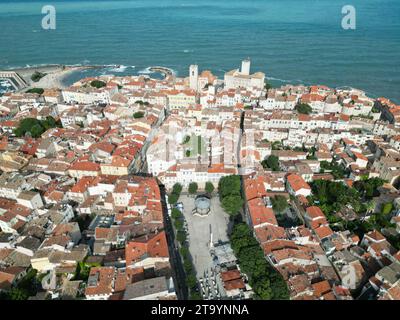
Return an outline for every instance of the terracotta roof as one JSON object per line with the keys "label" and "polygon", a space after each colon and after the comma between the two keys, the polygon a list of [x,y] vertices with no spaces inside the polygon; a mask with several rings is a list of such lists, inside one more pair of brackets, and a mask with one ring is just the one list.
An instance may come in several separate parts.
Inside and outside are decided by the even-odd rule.
{"label": "terracotta roof", "polygon": [[223,282],[241,278],[241,274],[240,274],[239,270],[235,269],[233,270],[222,272],[220,274]]}
{"label": "terracotta roof", "polygon": [[137,261],[146,256],[153,257],[169,257],[168,246],[164,230],[156,235],[143,237],[134,241],[128,242],[126,246],[126,265],[129,266],[134,262]]}
{"label": "terracotta roof", "polygon": [[321,297],[322,295],[327,293],[331,291],[331,287],[328,281],[326,280],[320,282],[312,284],[313,290],[314,288],[314,293],[317,297]]}
{"label": "terracotta roof", "polygon": [[291,187],[295,192],[300,190],[302,189],[306,189],[311,190],[310,186],[307,183],[301,176],[294,174],[290,174],[287,178],[287,180]]}
{"label": "terracotta roof", "polygon": [[256,198],[248,202],[248,206],[253,226],[261,225],[262,224],[267,223],[272,224],[277,226],[278,224],[274,213],[272,209],[271,208],[267,208],[263,202],[261,198]]}
{"label": "terracotta roof", "polygon": [[311,206],[306,209],[307,214],[312,220],[320,218],[325,218],[325,216],[321,209],[317,206]]}
{"label": "terracotta roof", "polygon": [[319,238],[321,240],[333,234],[333,232],[329,226],[322,226],[314,230],[317,235]]}
{"label": "terracotta roof", "polygon": [[[114,267],[94,267],[90,269],[88,285],[86,288],[85,293],[86,296],[99,295],[111,295],[113,291],[112,283],[113,281],[115,269]],[[97,279],[91,283],[91,278]]]}

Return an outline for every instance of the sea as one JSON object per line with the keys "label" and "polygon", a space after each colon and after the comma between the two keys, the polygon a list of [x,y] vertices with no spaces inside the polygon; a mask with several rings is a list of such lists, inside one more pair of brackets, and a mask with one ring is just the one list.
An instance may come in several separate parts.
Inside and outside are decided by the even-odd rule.
{"label": "sea", "polygon": [[[349,86],[365,90],[372,97],[385,96],[400,104],[400,0],[93,0],[89,1],[79,0],[40,1],[34,0],[0,0],[0,69],[53,64],[84,65],[106,65],[103,69],[88,70],[71,75],[67,81],[72,82],[84,76],[99,74],[151,74],[148,68],[152,66],[165,66],[171,68],[180,76],[187,76],[189,64],[198,64],[201,70],[209,69],[221,78],[226,71],[240,67],[241,60],[249,57],[252,62],[252,71],[264,71],[272,85],[293,84],[322,84],[334,87]],[[42,28],[42,7],[50,4],[56,9],[56,30],[46,30]],[[356,30],[342,28],[343,8],[350,4],[355,10]]]}

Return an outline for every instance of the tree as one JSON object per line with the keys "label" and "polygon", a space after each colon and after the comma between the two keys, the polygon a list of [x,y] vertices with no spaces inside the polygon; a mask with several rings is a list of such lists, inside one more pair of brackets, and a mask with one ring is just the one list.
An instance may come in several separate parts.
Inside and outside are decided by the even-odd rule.
{"label": "tree", "polygon": [[208,182],[206,182],[205,188],[206,192],[211,194],[214,190],[215,188],[213,184],[214,183]]}
{"label": "tree", "polygon": [[249,277],[249,281],[256,295],[255,298],[268,300],[275,299],[289,299],[289,292],[286,283],[280,274],[269,265],[264,256],[264,253],[248,225],[244,223],[236,223],[233,228],[230,237],[230,241],[234,252],[238,259],[241,270]]}
{"label": "tree", "polygon": [[182,218],[182,214],[180,210],[176,208],[173,208],[171,214],[172,218],[176,220],[177,219],[178,219]]}
{"label": "tree", "polygon": [[28,93],[33,93],[38,94],[40,95],[44,93],[44,89],[42,88],[32,88],[26,91]]}
{"label": "tree", "polygon": [[182,230],[183,228],[183,221],[179,219],[178,219],[176,220],[175,220],[174,224],[176,229],[178,230]]}
{"label": "tree", "polygon": [[40,120],[33,118],[26,118],[22,120],[19,122],[19,126],[14,130],[14,134],[18,137],[21,137],[28,133],[29,134],[33,137],[36,138],[41,136],[41,134],[50,128],[57,127],[57,123],[56,122],[51,116],[47,116],[46,120]]}
{"label": "tree", "polygon": [[189,273],[186,279],[186,283],[189,288],[195,288],[197,285],[197,280],[195,275],[192,271],[190,274]]}
{"label": "tree", "polygon": [[98,89],[106,86],[106,83],[100,80],[94,80],[93,81],[92,80],[90,84],[93,88],[94,87]]}
{"label": "tree", "polygon": [[174,205],[176,204],[179,198],[179,195],[175,194],[176,193],[171,193],[168,198],[168,200],[169,204]]}
{"label": "tree", "polygon": [[321,165],[320,163],[322,173],[326,171],[327,171],[331,172],[335,179],[341,179],[345,177],[346,172],[342,165],[339,164],[334,160],[330,163],[326,161],[321,161]]}
{"label": "tree", "polygon": [[[183,231],[181,230],[177,232],[177,242],[178,240],[180,244],[181,242],[181,245],[184,244],[187,238],[186,232]],[[181,220],[176,220],[179,221]]]}
{"label": "tree", "polygon": [[179,251],[180,251],[180,255],[185,259],[187,259],[189,256],[189,251],[187,247],[186,246],[182,246]]}
{"label": "tree", "polygon": [[184,269],[187,275],[188,274],[193,270],[193,267],[191,261],[189,259],[185,259],[183,263]]}
{"label": "tree", "polygon": [[32,296],[36,295],[37,291],[38,281],[36,275],[37,277],[37,270],[35,269],[30,269],[28,273],[20,280],[17,286],[17,288],[24,291],[28,296]]}
{"label": "tree", "polygon": [[29,296],[29,295],[26,290],[18,288],[12,288],[8,293],[8,299],[11,300],[27,300]]}
{"label": "tree", "polygon": [[35,125],[31,128],[30,132],[32,137],[35,138],[36,138],[40,137],[44,130],[43,131],[43,127],[42,127],[38,124],[36,125]]}
{"label": "tree", "polygon": [[188,188],[188,192],[193,195],[197,193],[198,188],[198,184],[195,182],[191,182],[193,183],[190,183]]}
{"label": "tree", "polygon": [[269,157],[261,162],[262,165],[265,169],[268,168],[272,169],[272,171],[280,171],[279,160],[279,159],[277,156],[271,155]]}
{"label": "tree", "polygon": [[181,184],[180,183],[176,183],[173,185],[173,189],[172,192],[176,194],[180,195],[181,192],[183,188]]}
{"label": "tree", "polygon": [[221,199],[222,199],[228,195],[234,195],[232,194],[240,195],[241,191],[241,186],[240,177],[237,175],[229,175],[231,176],[226,176],[221,178],[219,181],[218,187],[220,198]]}
{"label": "tree", "polygon": [[284,196],[278,195],[272,198],[271,199],[271,200],[273,207],[274,210],[279,213],[283,212],[288,206],[287,200]]}
{"label": "tree", "polygon": [[43,73],[36,71],[32,74],[31,79],[32,81],[37,82],[42,78],[47,75],[45,74],[47,73]]}
{"label": "tree", "polygon": [[235,254],[239,255],[242,249],[247,248],[253,246],[257,246],[258,244],[257,240],[251,235],[251,231],[247,224],[243,223],[239,223],[241,224],[236,224],[233,229],[232,233],[230,237],[230,240],[233,251],[234,250]]}
{"label": "tree", "polygon": [[144,112],[140,111],[136,112],[133,114],[133,117],[136,119],[145,117],[144,116]]}
{"label": "tree", "polygon": [[363,197],[369,200],[373,198],[374,197],[379,196],[379,193],[378,188],[382,186],[385,182],[385,180],[378,178],[369,178],[371,179],[366,179],[357,181],[354,183],[354,187],[361,195]]}
{"label": "tree", "polygon": [[391,213],[393,209],[393,204],[391,202],[384,204],[384,206],[382,208],[382,215],[387,215]]}
{"label": "tree", "polygon": [[265,277],[258,279],[258,281],[254,283],[254,287],[253,288],[259,298],[263,300],[271,300],[273,297],[273,293],[269,279]]}
{"label": "tree", "polygon": [[224,210],[229,214],[233,216],[236,216],[239,212],[243,205],[243,201],[240,195],[238,195],[232,194],[234,195],[229,195],[223,198],[221,202],[221,204]]}
{"label": "tree", "polygon": [[298,112],[298,113],[303,114],[310,114],[312,111],[312,109],[310,105],[303,103],[299,103],[301,104],[297,104],[295,108]]}
{"label": "tree", "polygon": [[54,118],[50,116],[48,116],[45,118],[47,119],[42,122],[43,127],[47,130],[50,128],[53,128],[57,126],[57,124]]}
{"label": "tree", "polygon": [[191,292],[190,295],[189,299],[192,300],[202,300],[202,298],[199,292]]}

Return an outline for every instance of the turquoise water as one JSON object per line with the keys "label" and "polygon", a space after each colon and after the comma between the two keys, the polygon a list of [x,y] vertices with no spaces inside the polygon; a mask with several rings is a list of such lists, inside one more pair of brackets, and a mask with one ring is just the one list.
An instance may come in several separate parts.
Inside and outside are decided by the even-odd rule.
{"label": "turquoise water", "polygon": [[[162,65],[173,68],[180,75],[186,75],[189,63],[198,63],[201,69],[209,69],[221,76],[223,72],[239,66],[241,60],[246,57],[252,58],[252,70],[263,70],[275,83],[286,83],[325,84],[331,86],[354,86],[365,90],[373,96],[385,96],[400,101],[400,0],[272,0],[167,0],[85,1],[72,0],[56,1],[38,1],[0,0],[0,68],[8,68],[51,63],[74,64],[114,64],[127,66],[119,70],[121,74],[135,73],[153,65]],[[41,30],[41,7],[46,4],[53,4],[57,11],[57,30]],[[341,29],[342,5],[352,4],[357,9],[357,30],[345,30]]]}

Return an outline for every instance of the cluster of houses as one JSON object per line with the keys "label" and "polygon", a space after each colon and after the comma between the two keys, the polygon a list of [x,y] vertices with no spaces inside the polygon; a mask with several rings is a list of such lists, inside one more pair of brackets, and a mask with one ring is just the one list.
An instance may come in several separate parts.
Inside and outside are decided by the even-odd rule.
{"label": "cluster of houses", "polygon": [[[163,184],[168,191],[178,181],[185,189],[193,181],[202,189],[208,181],[217,186],[221,177],[236,174],[242,175],[246,217],[269,262],[280,272],[287,283],[292,299],[350,299],[369,290],[375,290],[379,299],[400,299],[400,254],[379,230],[367,233],[361,238],[348,231],[334,231],[321,209],[306,200],[312,193],[310,183],[319,179],[340,181],[348,186],[367,177],[377,177],[387,181],[381,196],[395,203],[391,222],[397,226],[394,232],[400,232],[400,220],[397,214],[400,179],[400,107],[387,99],[372,99],[360,90],[349,88],[334,89],[324,86],[285,85],[279,88],[267,89],[263,72],[250,73],[250,60],[243,60],[241,69],[229,70],[221,81],[209,71],[199,72],[197,65],[190,66],[188,78],[180,78],[170,75],[160,81],[146,76],[102,76],[83,79],[64,89],[45,89],[43,93],[11,92],[0,96],[0,290],[5,292],[14,287],[32,268],[37,271],[44,291],[53,298],[120,299],[178,299],[163,217],[163,198],[158,185]],[[30,118],[44,121],[50,117],[58,124],[47,128],[38,138],[28,131],[23,137],[14,134],[23,119]],[[282,226],[270,201],[277,195],[287,198],[291,212],[301,222],[291,226]],[[233,296],[246,286],[237,271],[227,270],[221,276],[226,290]],[[340,166],[346,173],[345,178],[338,178],[326,167]],[[272,156],[277,160],[278,168],[266,168],[262,162]],[[300,111],[299,107],[308,108],[307,112]]]}

